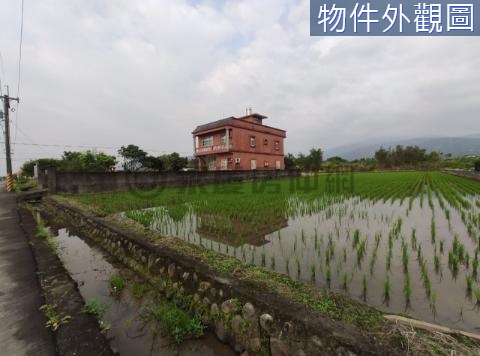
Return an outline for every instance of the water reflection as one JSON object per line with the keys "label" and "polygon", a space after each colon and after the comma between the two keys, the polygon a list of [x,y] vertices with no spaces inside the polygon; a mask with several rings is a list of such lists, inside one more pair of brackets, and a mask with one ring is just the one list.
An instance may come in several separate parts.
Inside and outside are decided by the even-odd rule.
{"label": "water reflection", "polygon": [[[301,197],[294,195],[286,197],[282,207],[285,216],[271,213],[271,206],[256,207],[255,213],[268,215],[267,223],[260,223],[261,219],[246,219],[242,217],[205,213],[205,209],[186,204],[179,211],[177,206],[172,210],[163,207],[131,212],[130,217],[163,234],[177,237],[212,250],[232,256],[242,261],[263,266],[311,284],[319,288],[329,288],[352,297],[389,312],[406,313],[418,318],[474,332],[480,323],[480,315],[474,307],[476,302],[471,293],[467,293],[466,276],[472,274],[472,266],[476,249],[476,241],[470,230],[475,229],[467,222],[476,216],[480,216],[480,204],[473,204],[467,213],[451,206],[437,196],[424,195],[414,199],[374,200],[356,197],[327,196],[317,197]],[[469,265],[464,262],[454,269],[449,265],[449,253],[455,240],[453,236],[457,237],[469,259]],[[468,201],[477,202],[477,196],[465,197]],[[389,299],[384,298],[387,279]],[[365,291],[364,279],[368,286]]]}

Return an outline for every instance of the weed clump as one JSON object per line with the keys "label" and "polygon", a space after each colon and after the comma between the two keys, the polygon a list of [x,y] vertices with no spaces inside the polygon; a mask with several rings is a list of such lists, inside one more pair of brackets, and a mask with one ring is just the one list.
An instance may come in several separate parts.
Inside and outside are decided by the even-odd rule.
{"label": "weed clump", "polygon": [[119,274],[117,273],[115,273],[111,275],[110,280],[109,279],[111,289],[114,294],[120,293],[125,287],[126,285],[124,278]]}
{"label": "weed clump", "polygon": [[143,316],[145,320],[155,321],[159,322],[160,327],[171,337],[176,344],[179,344],[188,338],[196,338],[202,336],[205,328],[199,316],[191,316],[186,312],[174,304],[172,303],[161,303],[152,305],[148,308],[146,310]]}

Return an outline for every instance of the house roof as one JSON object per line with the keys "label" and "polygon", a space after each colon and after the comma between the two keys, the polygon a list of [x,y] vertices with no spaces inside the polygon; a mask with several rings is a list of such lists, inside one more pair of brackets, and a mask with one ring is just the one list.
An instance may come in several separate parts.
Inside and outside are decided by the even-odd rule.
{"label": "house roof", "polygon": [[[254,117],[258,119],[262,120],[267,118],[268,117],[257,113],[253,113],[237,118],[232,116],[205,124],[197,126],[193,132],[192,133],[192,134],[196,134],[196,133],[205,131],[226,125],[227,124],[232,124],[237,120],[243,120],[249,117]],[[272,127],[264,125],[261,126],[274,129],[281,131],[285,131],[283,130]]]}
{"label": "house roof", "polygon": [[220,126],[224,125],[228,123],[233,119],[236,119],[233,117],[234,116],[222,119],[205,124],[197,126],[193,132],[191,133],[195,134],[195,133],[207,130]]}
{"label": "house roof", "polygon": [[267,118],[269,117],[256,113],[251,113],[253,114],[249,114],[238,118],[236,118],[241,120],[249,117],[254,117],[262,120]]}

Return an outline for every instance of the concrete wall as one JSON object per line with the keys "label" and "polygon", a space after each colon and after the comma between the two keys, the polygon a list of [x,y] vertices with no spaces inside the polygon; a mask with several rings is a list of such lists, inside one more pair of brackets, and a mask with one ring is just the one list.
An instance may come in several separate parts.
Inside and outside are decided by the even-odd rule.
{"label": "concrete wall", "polygon": [[171,187],[193,186],[206,184],[230,182],[237,182],[246,180],[263,179],[269,179],[300,176],[298,171],[226,171],[204,172],[123,172],[92,172],[88,173],[80,172],[56,172],[54,168],[50,168],[46,176],[42,181],[45,182],[50,193],[69,194],[79,194],[114,191],[123,191],[135,189],[145,189],[154,188],[159,189]]}

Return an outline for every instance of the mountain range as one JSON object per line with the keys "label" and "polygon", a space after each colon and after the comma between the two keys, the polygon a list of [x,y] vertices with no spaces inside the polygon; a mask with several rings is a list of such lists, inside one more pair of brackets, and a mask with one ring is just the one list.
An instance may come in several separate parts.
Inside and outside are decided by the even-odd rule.
{"label": "mountain range", "polygon": [[454,156],[476,155],[480,155],[480,134],[472,134],[468,135],[455,137],[422,137],[406,139],[397,139],[379,140],[360,142],[336,147],[325,150],[324,157],[327,158],[335,156],[339,156],[345,159],[350,160],[373,157],[375,152],[381,147],[386,148],[395,148],[396,145],[409,146],[417,146],[427,150],[427,152],[435,151]]}

